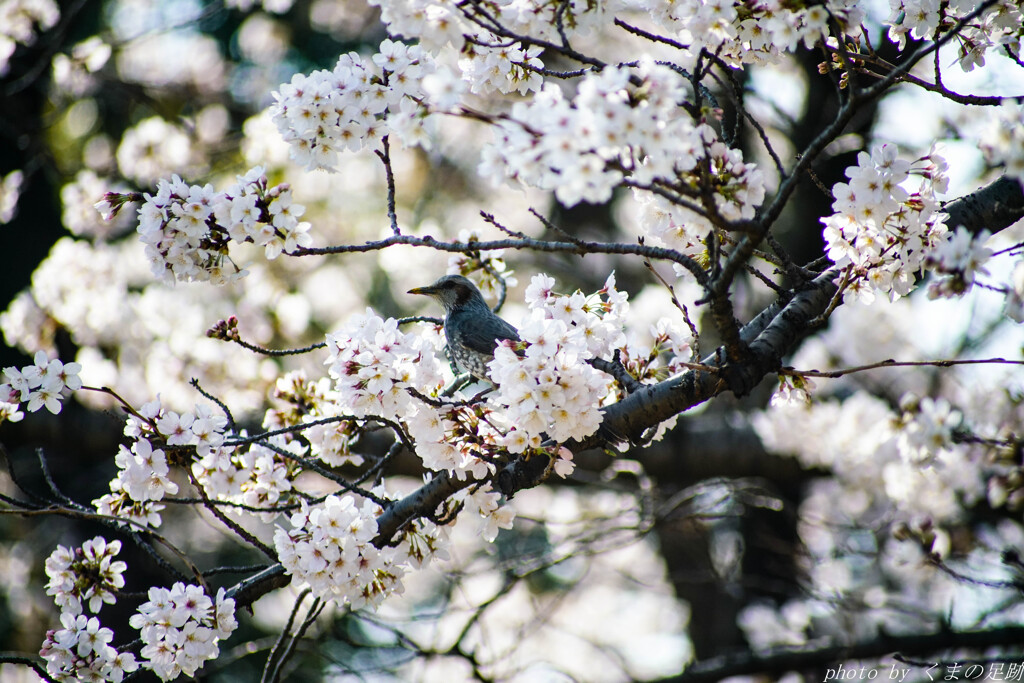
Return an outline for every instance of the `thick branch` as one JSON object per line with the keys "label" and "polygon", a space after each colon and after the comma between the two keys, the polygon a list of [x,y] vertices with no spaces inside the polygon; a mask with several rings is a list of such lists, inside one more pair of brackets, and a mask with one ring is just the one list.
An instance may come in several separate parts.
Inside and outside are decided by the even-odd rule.
{"label": "thick branch", "polygon": [[[836,290],[834,282],[835,271],[828,271],[818,277],[810,287],[798,293],[786,304],[773,303],[741,330],[741,338],[750,344],[751,359],[731,370],[743,374],[745,386],[753,386],[768,373],[778,368],[783,357],[794,350],[796,344],[808,331],[808,322],[825,312]],[[608,408],[603,422],[612,434],[637,435],[660,422],[709,399],[724,388],[718,377],[706,372],[692,370],[677,377],[641,390]],[[1013,178],[1004,176],[973,193],[952,202],[946,208],[950,225],[962,224],[974,233],[986,229],[993,233],[1004,229],[1024,217],[1024,195],[1020,182]],[[717,351],[704,360],[704,364],[720,366],[721,351]]]}
{"label": "thick branch", "polygon": [[447,472],[442,472],[410,495],[394,503],[377,519],[378,535],[373,541],[379,548],[391,542],[398,531],[412,520],[422,517],[433,515],[437,508],[456,492],[474,483],[473,479],[461,480],[451,478]]}
{"label": "thick branch", "polygon": [[[644,431],[677,414],[695,406],[726,390],[727,386],[717,373],[699,370],[691,370],[673,378],[644,388],[606,408],[602,430],[572,450],[581,450],[598,445],[603,433],[638,438]],[[807,331],[807,323],[824,312],[836,290],[833,270],[817,277],[812,286],[800,292],[772,318],[757,316],[741,330],[741,338],[750,339],[750,355],[747,362],[733,366],[732,372],[740,374],[745,384],[751,387],[767,374],[780,367],[782,358],[794,348],[797,342]],[[702,364],[725,368],[723,349],[719,349],[705,358]]]}
{"label": "thick branch", "polygon": [[951,228],[962,225],[973,233],[978,233],[984,230],[994,233],[1001,231],[1021,219],[1024,214],[1024,193],[1021,182],[1011,176],[1002,176],[991,183],[970,194],[949,203],[943,208],[948,215],[947,225]]}
{"label": "thick branch", "polygon": [[[750,346],[748,361],[729,368],[751,386],[781,367],[782,361],[809,331],[809,323],[825,313],[837,289],[834,269],[822,274],[787,300],[778,299],[740,329],[740,338]],[[719,372],[694,369],[653,385],[645,385],[605,410],[601,429],[587,440],[566,445],[576,452],[603,446],[608,440],[638,438],[648,429],[729,389]],[[951,217],[950,224],[961,223],[976,233],[985,228],[995,233],[1024,217],[1024,196],[1017,180],[1001,178],[976,192],[950,203],[946,208]],[[378,519],[378,535],[373,542],[381,547],[392,541],[398,531],[414,519],[431,516],[454,493],[474,483],[470,480],[458,480],[442,473],[408,496],[390,505]],[[289,579],[278,564],[238,585],[231,590],[240,604],[249,604],[267,592],[288,583]],[[538,484],[537,478],[527,472],[530,461],[525,461],[521,472],[510,472],[517,490]],[[322,252],[372,250],[409,240],[405,235],[368,244],[364,247],[317,250]],[[722,348],[704,358],[703,364],[713,368],[726,368],[726,356]],[[425,245],[454,251],[459,247],[427,238],[411,238]],[[518,240],[507,240],[506,246],[525,247]],[[575,250],[579,245],[558,243],[569,251]],[[484,243],[490,248],[498,243]]]}

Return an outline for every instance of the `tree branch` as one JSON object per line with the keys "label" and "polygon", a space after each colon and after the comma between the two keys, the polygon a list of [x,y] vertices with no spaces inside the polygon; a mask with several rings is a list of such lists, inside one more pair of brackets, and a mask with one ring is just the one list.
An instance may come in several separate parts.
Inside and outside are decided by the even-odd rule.
{"label": "tree branch", "polygon": [[[832,268],[788,297],[780,297],[740,329],[740,338],[751,347],[748,361],[733,368],[751,386],[781,367],[782,359],[791,352],[808,332],[808,323],[827,311],[837,287],[834,281],[837,272]],[[601,429],[584,441],[565,444],[574,452],[600,447],[616,439],[638,437],[652,427],[729,389],[720,373],[713,370],[693,369],[656,384],[642,386],[619,402],[605,408]],[[1002,178],[972,194],[951,202],[946,208],[951,217],[974,231],[1004,229],[1024,216],[1024,201],[1019,184],[1015,179]],[[414,519],[431,516],[453,493],[478,482],[468,479],[458,481],[443,471],[411,494],[391,504],[378,518],[378,535],[373,541],[379,548],[392,542],[397,532]],[[240,606],[250,604],[263,595],[290,582],[281,565],[274,566],[237,584],[228,592]],[[502,472],[511,483],[509,494],[540,483],[535,471],[541,459],[518,460]],[[722,368],[725,362],[724,350],[719,349],[705,357],[703,364],[711,368]],[[411,239],[404,235],[367,244],[362,250],[368,251]],[[432,246],[452,251],[460,250],[457,245],[440,243],[430,238],[410,238]],[[502,248],[494,245],[520,242],[514,239],[496,243],[473,243],[475,249]],[[568,251],[575,251],[578,245],[559,243]],[[991,210],[984,210],[986,200],[997,206]],[[718,680],[711,675],[691,680]],[[361,250],[357,248],[338,247],[338,251]],[[749,669],[744,670],[724,675],[740,675]],[[329,248],[321,251],[335,253]]]}

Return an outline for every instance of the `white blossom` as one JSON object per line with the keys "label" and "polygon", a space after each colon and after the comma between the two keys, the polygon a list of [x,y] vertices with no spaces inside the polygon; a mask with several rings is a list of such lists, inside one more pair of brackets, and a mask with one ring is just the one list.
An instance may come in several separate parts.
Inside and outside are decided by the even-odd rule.
{"label": "white blossom", "polygon": [[111,629],[102,627],[98,618],[66,612],[61,615],[62,629],[48,631],[39,653],[45,659],[48,673],[60,680],[106,681],[121,683],[125,674],[137,671],[138,665],[133,654],[129,652],[120,653],[108,644],[114,639]]}
{"label": "white blossom", "polygon": [[141,664],[163,680],[172,680],[181,675],[192,676],[207,661],[219,657],[219,642],[229,637],[237,626],[234,615],[235,601],[227,597],[223,588],[218,590],[215,599],[208,595],[203,587],[177,582],[171,588],[151,587],[148,593],[148,599],[130,619],[131,626],[139,631],[144,644],[140,652]]}
{"label": "white blossom", "polygon": [[408,413],[416,400],[406,389],[413,389],[427,395],[436,392],[442,385],[441,366],[433,345],[418,335],[399,331],[396,319],[381,319],[368,308],[364,314],[353,316],[341,330],[327,336],[329,355],[326,361],[330,375],[334,378],[339,404],[344,411],[356,417],[371,415],[386,416],[400,416]]}
{"label": "white blossom", "polygon": [[46,560],[45,569],[50,580],[47,585],[47,594],[53,595],[55,602],[62,612],[78,616],[83,610],[83,605],[87,606],[90,612],[97,613],[103,603],[114,604],[116,600],[115,593],[124,587],[123,574],[127,567],[125,562],[112,560],[120,552],[121,542],[117,540],[108,542],[102,537],[95,537],[78,548],[57,547]]}
{"label": "white blossom", "polygon": [[304,502],[301,511],[291,515],[291,529],[278,528],[273,539],[283,567],[303,584],[308,585],[315,595],[349,603],[355,609],[368,605],[376,606],[390,593],[402,590],[401,579],[404,572],[402,552],[394,548],[378,549],[372,542],[377,533],[376,517],[380,508],[369,499],[359,506],[352,495],[330,495],[321,504],[310,506]]}
{"label": "white blossom", "polygon": [[[273,94],[275,102],[270,111],[272,119],[290,146],[292,159],[309,169],[335,169],[340,152],[361,150],[364,145],[373,143],[394,126],[390,118],[403,113],[402,105],[415,105],[413,99],[425,96],[420,80],[433,70],[432,59],[418,46],[409,46],[399,41],[386,40],[381,43],[379,52],[368,60],[354,53],[342,54],[333,70],[318,70],[307,75],[297,74]],[[406,121],[403,130],[408,134],[410,121]]]}
{"label": "white blossom", "polygon": [[0,385],[0,404],[14,406],[3,411],[0,415],[9,414],[12,422],[20,419],[16,404],[23,403],[29,412],[34,412],[45,406],[50,413],[57,414],[61,411],[62,392],[66,389],[74,391],[82,388],[82,382],[79,376],[81,365],[77,363],[63,363],[58,359],[50,359],[45,351],[37,351],[34,357],[34,363],[23,368],[7,367],[2,372],[8,382]]}
{"label": "white blossom", "polygon": [[[860,152],[857,166],[846,169],[850,183],[838,183],[833,189],[835,214],[822,219],[828,255],[838,266],[847,268],[845,297],[871,302],[878,291],[893,300],[910,293],[914,283],[913,275],[925,266],[929,257],[947,238],[945,219],[935,195],[946,183],[946,162],[934,152],[911,163],[898,158],[894,145],[884,144],[874,148],[871,153]],[[912,173],[921,176],[920,188],[912,193],[902,186]]]}

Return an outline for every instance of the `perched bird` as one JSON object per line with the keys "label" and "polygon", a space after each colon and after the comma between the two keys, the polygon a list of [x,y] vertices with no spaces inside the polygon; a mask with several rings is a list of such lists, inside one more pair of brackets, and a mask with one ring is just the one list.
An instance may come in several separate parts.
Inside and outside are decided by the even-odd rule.
{"label": "perched bird", "polygon": [[431,285],[412,289],[408,293],[428,295],[438,301],[445,309],[444,327],[449,358],[460,369],[468,372],[476,378],[489,381],[486,364],[494,358],[494,349],[500,341],[508,339],[516,342],[520,339],[516,328],[497,316],[489,307],[477,287],[468,279],[460,275],[447,275],[440,278]]}

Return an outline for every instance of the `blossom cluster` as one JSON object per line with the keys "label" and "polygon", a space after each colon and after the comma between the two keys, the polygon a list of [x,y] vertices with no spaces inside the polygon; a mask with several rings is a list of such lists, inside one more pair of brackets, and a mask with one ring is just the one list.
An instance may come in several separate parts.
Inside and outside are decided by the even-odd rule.
{"label": "blossom cluster", "polygon": [[[570,207],[581,201],[596,203],[609,200],[612,191],[626,176],[643,188],[660,182],[689,187],[697,197],[698,162],[707,158],[711,172],[708,181],[715,193],[715,210],[727,219],[752,217],[755,205],[763,198],[763,181],[753,165],[744,165],[739,154],[718,141],[714,129],[703,123],[695,124],[680,103],[689,98],[690,86],[679,74],[650,60],[642,60],[638,68],[612,67],[582,77],[575,96],[570,101],[555,84],[548,84],[530,100],[514,104],[510,116],[495,125],[496,143],[485,149],[481,173],[496,178],[513,177],[528,185],[553,191],[560,202]],[[698,215],[689,210],[684,219]],[[673,216],[681,225],[684,216]]]}
{"label": "blossom cluster", "polygon": [[554,279],[538,274],[531,282],[527,295],[532,315],[518,331],[526,349],[522,351],[505,342],[495,349],[494,360],[488,364],[490,376],[498,388],[491,402],[504,407],[505,417],[512,426],[504,438],[504,445],[510,452],[519,453],[539,445],[545,435],[559,443],[588,436],[598,429],[602,418],[599,408],[609,389],[609,378],[588,364],[587,360],[607,353],[625,343],[621,317],[628,308],[626,296],[615,289],[614,274],[591,302],[579,291],[567,297],[552,294]]}
{"label": "blossom cluster", "polygon": [[45,561],[45,571],[50,580],[47,585],[47,594],[52,595],[61,612],[62,629],[48,631],[39,653],[46,661],[47,670],[57,681],[111,681],[119,683],[125,674],[138,670],[133,653],[120,653],[108,644],[113,640],[113,630],[101,626],[99,618],[83,615],[84,607],[95,615],[105,603],[115,604],[115,594],[125,586],[123,574],[127,567],[125,562],[112,559],[121,551],[121,541],[109,541],[99,536],[87,541],[79,548],[57,547]]}
{"label": "blossom cluster", "polygon": [[[1019,3],[1008,0],[1001,0],[990,5],[977,17],[960,28],[959,38],[955,42],[959,50],[958,64],[965,73],[985,64],[985,55],[991,49],[1004,49],[1011,54],[1019,55],[1024,28],[1024,20]],[[944,3],[933,0],[888,0],[891,10],[889,36],[902,50],[906,47],[908,35],[915,39],[934,39],[940,34],[952,29],[964,17],[977,9],[977,2],[958,2]]]}
{"label": "blossom cluster", "polygon": [[[485,20],[483,15],[476,16],[451,0],[371,0],[371,4],[381,7],[381,19],[393,35],[415,35],[434,53],[444,46],[450,46],[460,52],[472,50],[485,53],[489,47],[495,50],[509,46],[510,41],[502,40],[485,27],[488,21],[493,21],[520,35],[528,35],[543,40],[559,40],[559,25],[568,38],[592,31],[605,16],[624,6],[617,0],[603,4],[600,8],[588,2],[577,0],[564,4],[537,0],[522,2],[510,2],[504,1],[483,3],[482,8],[494,18]],[[518,43],[512,43],[512,49],[520,49]]]}
{"label": "blossom cluster", "polygon": [[468,478],[479,480],[494,473],[493,455],[501,444],[502,432],[494,425],[503,421],[501,416],[485,405],[436,407],[420,403],[406,416],[404,421],[410,436],[415,441],[417,453],[426,468],[435,471],[446,471],[462,481]]}
{"label": "blossom cluster", "polygon": [[[212,185],[190,186],[175,175],[170,181],[160,179],[155,195],[146,194],[144,203],[139,209],[139,231],[154,276],[161,281],[208,281],[214,284],[223,284],[244,276],[247,272],[233,263],[228,253],[229,244],[251,242],[264,248],[267,258],[274,259],[283,252],[310,245],[309,224],[298,220],[304,212],[304,206],[293,204],[290,189],[284,184],[269,189],[262,167],[256,167],[236,179],[236,183],[223,192],[215,191]],[[96,206],[102,211],[110,208],[110,198]]]}
{"label": "blossom cluster", "polygon": [[604,286],[593,295],[587,296],[578,290],[571,295],[559,294],[554,291],[555,279],[542,273],[533,277],[525,293],[525,299],[531,311],[541,311],[543,319],[560,320],[576,333],[582,335],[586,348],[585,358],[597,358],[609,356],[625,344],[624,329],[629,308],[628,293],[616,289],[616,279],[613,271],[606,279]]}
{"label": "blossom cluster", "polygon": [[275,101],[270,110],[271,117],[290,148],[292,159],[309,169],[334,169],[339,152],[359,150],[394,130],[411,144],[419,139],[425,113],[416,100],[425,96],[420,79],[432,71],[432,64],[420,47],[389,40],[381,42],[379,52],[368,60],[352,52],[341,56],[333,70],[318,70],[307,75],[297,74],[273,94]]}
{"label": "blossom cluster", "polygon": [[520,330],[520,336],[528,345],[522,357],[506,344],[499,345],[489,366],[490,376],[499,387],[491,402],[506,406],[505,415],[515,427],[507,433],[504,444],[510,452],[519,453],[549,436],[559,443],[588,436],[599,428],[602,417],[598,405],[608,391],[607,377],[587,364],[586,344],[581,334],[562,321],[547,319],[536,313]]}
{"label": "blossom cluster", "polygon": [[500,529],[512,529],[516,512],[513,505],[501,505],[501,494],[495,491],[477,487],[469,487],[460,490],[452,498],[453,503],[464,505],[464,512],[471,513],[477,513],[484,521],[484,527],[480,535],[487,541],[491,543],[495,540]]}
{"label": "blossom cluster", "polygon": [[[658,243],[690,255],[698,255],[704,251],[704,242],[714,226],[712,218],[715,214],[726,220],[745,220],[753,218],[765,195],[765,180],[763,172],[753,163],[743,162],[741,151],[729,147],[717,139],[714,131],[708,124],[701,124],[695,129],[703,143],[703,154],[706,158],[711,175],[701,179],[695,166],[679,175],[679,179],[695,194],[703,182],[713,189],[713,205],[710,210],[702,205],[692,204],[688,206],[658,194],[634,188],[634,196],[641,206],[640,227]],[[677,275],[683,275],[682,265],[673,264]],[[695,158],[686,164],[697,163]]]}
{"label": "blossom cluster", "polygon": [[503,92],[535,90],[542,81],[537,71],[542,69],[539,46],[527,47],[505,35],[494,35],[491,22],[495,22],[516,36],[528,35],[539,40],[558,42],[592,34],[608,17],[635,11],[654,21],[662,34],[688,45],[691,57],[704,48],[732,64],[758,63],[777,58],[783,51],[792,51],[801,43],[811,46],[827,33],[829,18],[835,19],[849,34],[857,34],[866,13],[853,0],[831,0],[823,6],[795,7],[777,3],[761,3],[753,6],[742,2],[710,0],[690,0],[668,3],[651,0],[624,2],[617,0],[597,4],[580,1],[561,3],[543,0],[483,2],[484,13],[473,12],[450,0],[375,0],[392,35],[417,35],[427,50],[436,55],[446,46],[462,55],[459,66],[474,92]]}
{"label": "blossom cluster", "polygon": [[[318,596],[348,604],[353,609],[378,606],[389,595],[403,592],[402,578],[409,569],[417,569],[433,558],[447,558],[448,543],[447,530],[429,521],[419,520],[410,524],[397,544],[378,548],[374,543],[378,530],[377,518],[383,510],[375,501],[367,499],[360,504],[353,495],[329,495],[321,503],[313,504],[303,501],[301,510],[290,517],[291,528],[277,527],[273,541],[285,570]],[[475,512],[484,523],[482,536],[492,542],[501,528],[511,528],[514,512],[509,506],[500,506],[500,494],[476,487],[459,490],[449,504],[462,506],[466,511]],[[384,495],[383,488],[379,487],[372,492],[376,496]]]}
{"label": "blossom cluster", "polygon": [[[296,473],[274,449],[288,451],[293,447],[291,442],[286,442],[283,435],[266,439],[267,445],[255,444],[244,450],[225,447],[213,449],[192,462],[191,471],[197,482],[211,499],[242,504],[253,508],[274,506],[293,489],[293,478]],[[265,513],[260,513],[259,517],[270,520],[278,514],[270,509]],[[239,435],[243,438],[247,435],[243,432]]]}
{"label": "blossom cluster", "polygon": [[61,615],[62,628],[48,631],[39,653],[46,661],[47,672],[57,681],[108,681],[120,683],[126,674],[136,671],[139,666],[131,652],[119,652],[109,644],[113,638],[113,630],[101,626],[98,618],[66,612]]}
{"label": "blossom cluster", "polygon": [[[320,503],[300,502],[301,510],[290,517],[290,528],[280,527],[275,530],[274,543],[279,558],[286,571],[320,597],[348,604],[351,608],[376,607],[389,595],[403,590],[402,578],[407,570],[420,567],[433,557],[446,557],[448,544],[446,531],[431,522],[419,520],[406,529],[399,543],[381,548],[374,544],[379,532],[377,518],[383,511],[379,503],[384,494],[383,487],[378,487],[360,504],[354,495],[329,495]],[[482,536],[493,541],[499,529],[511,527],[515,512],[508,506],[500,506],[500,494],[482,487],[460,490],[447,505],[463,506],[465,511],[477,514],[484,524]]]}
{"label": "blossom cluster", "polygon": [[[837,183],[833,189],[835,214],[822,219],[829,258],[840,267],[849,267],[846,276],[846,296],[872,301],[877,291],[894,299],[907,295],[914,286],[914,274],[924,266],[927,258],[948,236],[945,219],[934,193],[946,191],[946,162],[934,152],[912,163],[898,158],[894,145],[885,144],[858,155],[858,165],[846,170],[850,183]],[[902,186],[913,172],[923,178],[920,188],[912,193]]]}
{"label": "blossom cluster", "polygon": [[227,418],[214,414],[207,406],[199,405],[193,413],[179,413],[165,409],[158,399],[141,406],[137,414],[129,415],[123,433],[132,440],[131,447],[121,445],[115,459],[119,472],[110,482],[111,492],[92,502],[99,513],[128,519],[138,524],[157,527],[161,524],[160,511],[164,507],[158,503],[166,495],[177,494],[178,486],[171,479],[166,447],[194,447],[201,457],[221,450]]}
{"label": "blossom cluster", "polygon": [[[453,94],[458,94],[467,82],[472,92],[482,94],[518,92],[522,94],[537,89],[543,80],[539,72],[545,66],[540,58],[542,48],[496,35],[484,21],[480,21],[464,8],[449,0],[371,0],[371,4],[380,6],[382,19],[392,35],[417,36],[425,51],[436,56],[447,48],[458,54],[459,76],[439,67],[436,76],[453,85]],[[532,0],[518,3],[504,2],[486,3],[486,10],[503,26],[515,33],[545,40],[560,40],[559,25],[567,38],[592,31],[605,16],[591,3],[577,1],[566,3],[539,2]],[[425,86],[440,107],[449,108],[455,100],[436,99],[437,89],[428,82]],[[604,12],[610,13],[622,5],[617,1],[604,4]]]}
{"label": "blossom cluster", "polygon": [[376,518],[381,508],[369,499],[358,507],[352,495],[330,495],[320,505],[312,506],[303,501],[301,510],[290,517],[291,530],[279,527],[275,531],[274,542],[280,561],[287,571],[309,587],[317,596],[349,603],[355,609],[368,605],[378,605],[388,594],[401,589],[403,554],[398,548],[388,547],[379,550],[372,542],[378,532]]}
{"label": "blossom cluster", "polygon": [[57,547],[45,561],[45,571],[50,580],[47,585],[47,594],[54,596],[55,603],[63,613],[77,616],[83,613],[83,605],[96,614],[104,603],[112,604],[116,602],[116,593],[124,587],[123,573],[127,566],[125,562],[112,559],[121,551],[121,542],[117,540],[108,542],[102,537],[96,537],[87,541],[79,548]]}
{"label": "blossom cluster", "polygon": [[[496,401],[468,405],[451,405],[439,407],[422,404],[413,412],[405,417],[405,426],[416,444],[416,451],[425,467],[434,471],[446,471],[459,480],[483,481],[496,473],[496,465],[504,452],[522,453],[529,457],[549,458],[552,471],[563,477],[570,475],[575,467],[571,450],[544,442],[540,433],[530,435],[517,428],[510,418],[507,407]],[[483,517],[492,519],[505,513],[488,504],[477,507]]]}
{"label": "blossom cluster", "polygon": [[[507,94],[514,92],[521,94],[536,90],[544,83],[540,71],[544,66],[540,56],[543,50],[540,46],[523,47],[519,42],[508,43],[502,40],[495,39],[491,45],[472,44],[467,46],[459,63],[463,82],[469,82],[471,91],[478,94],[490,94],[496,92]],[[447,103],[438,101],[438,105],[443,106]]]}
{"label": "blossom cluster", "polygon": [[667,316],[661,316],[649,325],[646,338],[635,330],[629,336],[627,343],[622,349],[620,361],[630,375],[640,382],[651,380],[657,381],[686,370],[686,363],[695,362],[692,331],[681,326],[674,319]]}
{"label": "blossom cluster", "polygon": [[641,9],[648,11],[655,21],[671,35],[678,35],[694,54],[704,48],[735,66],[745,63],[757,64],[777,59],[782,53],[795,50],[800,43],[810,47],[827,35],[829,19],[835,20],[847,34],[856,35],[860,34],[860,26],[866,15],[862,4],[851,0],[829,0],[821,5],[808,3],[804,6],[773,2],[753,4],[726,0],[684,0],[680,2],[664,3],[657,0],[644,0],[638,4]]}
{"label": "blossom cluster", "polygon": [[150,669],[162,680],[172,680],[181,675],[192,676],[205,662],[219,656],[219,641],[228,638],[237,626],[235,615],[235,600],[227,598],[223,588],[219,589],[214,601],[203,587],[177,582],[171,588],[151,587],[148,593],[148,599],[129,620],[132,627],[140,631],[143,646],[140,652],[144,667]]}
{"label": "blossom cluster", "polygon": [[77,363],[63,363],[58,359],[50,359],[45,351],[38,351],[35,355],[33,364],[21,368],[11,367],[4,368],[3,374],[8,382],[0,385],[0,423],[7,421],[18,422],[25,416],[19,408],[23,402],[31,413],[45,406],[53,414],[59,413],[61,409],[62,391],[66,388],[73,391],[82,388],[82,382],[78,375],[81,370],[81,365]]}
{"label": "blossom cluster", "polygon": [[[102,627],[98,618],[82,615],[83,603],[96,613],[103,603],[115,603],[114,593],[124,587],[125,563],[111,559],[120,552],[121,543],[96,537],[74,550],[59,546],[46,561],[46,571],[51,580],[47,588],[62,611],[61,619],[64,629],[48,632],[39,654],[46,659],[48,671],[59,681],[86,680],[121,681],[125,674],[137,670],[140,666],[132,653],[120,653],[108,644],[114,639],[111,629]],[[130,619],[131,626],[139,630],[144,644],[140,652],[143,667],[150,669],[163,680],[172,680],[183,674],[190,676],[207,660],[216,658],[219,653],[218,642],[231,634],[237,625],[234,615],[234,600],[225,597],[224,589],[219,589],[215,603],[200,586],[177,583],[170,589],[154,587],[149,590],[148,599]]]}
{"label": "blossom cluster", "polygon": [[354,316],[336,333],[327,335],[329,375],[334,378],[338,404],[354,417],[376,416],[400,416],[410,413],[414,399],[409,389],[428,395],[434,394],[443,384],[442,367],[432,343],[420,336],[399,330],[397,320],[390,318],[385,321],[368,308],[364,314]]}

